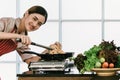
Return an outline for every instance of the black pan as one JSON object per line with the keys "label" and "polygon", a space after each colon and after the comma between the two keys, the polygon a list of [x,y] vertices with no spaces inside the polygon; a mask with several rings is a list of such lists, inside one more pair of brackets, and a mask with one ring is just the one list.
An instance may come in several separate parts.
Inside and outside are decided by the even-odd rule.
{"label": "black pan", "polygon": [[73,52],[66,52],[63,54],[58,54],[60,53],[54,54],[44,53],[43,55],[41,52],[41,54],[31,51],[24,51],[23,54],[34,54],[40,57],[41,57],[41,59],[46,61],[55,60],[62,61],[68,58],[68,57],[72,57],[73,56]]}

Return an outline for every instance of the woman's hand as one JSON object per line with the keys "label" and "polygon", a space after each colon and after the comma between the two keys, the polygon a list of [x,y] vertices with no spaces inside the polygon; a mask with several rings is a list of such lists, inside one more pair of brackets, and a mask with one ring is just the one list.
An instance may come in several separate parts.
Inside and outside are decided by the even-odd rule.
{"label": "woman's hand", "polygon": [[30,64],[30,62],[37,62],[42,58],[38,56],[34,56],[34,57],[29,58],[24,61],[28,64]]}
{"label": "woman's hand", "polygon": [[30,45],[31,44],[31,40],[30,40],[29,36],[24,35],[20,35],[21,42],[25,45]]}

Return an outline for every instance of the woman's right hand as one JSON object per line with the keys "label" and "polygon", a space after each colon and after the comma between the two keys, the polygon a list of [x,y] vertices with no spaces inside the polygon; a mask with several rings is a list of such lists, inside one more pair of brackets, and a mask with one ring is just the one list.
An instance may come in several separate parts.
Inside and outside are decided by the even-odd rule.
{"label": "woman's right hand", "polygon": [[25,45],[27,45],[27,46],[31,44],[31,41],[29,36],[24,35],[20,35],[21,42]]}

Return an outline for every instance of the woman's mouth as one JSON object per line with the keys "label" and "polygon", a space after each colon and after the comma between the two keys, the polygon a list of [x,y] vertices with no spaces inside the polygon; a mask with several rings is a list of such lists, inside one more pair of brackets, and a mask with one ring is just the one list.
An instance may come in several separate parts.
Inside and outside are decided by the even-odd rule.
{"label": "woman's mouth", "polygon": [[34,30],[34,26],[30,26],[30,30]]}

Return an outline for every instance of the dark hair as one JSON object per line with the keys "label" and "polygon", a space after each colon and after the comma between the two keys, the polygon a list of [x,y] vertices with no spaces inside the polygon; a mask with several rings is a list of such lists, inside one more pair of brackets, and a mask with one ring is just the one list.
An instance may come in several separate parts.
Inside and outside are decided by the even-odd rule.
{"label": "dark hair", "polygon": [[47,11],[45,10],[46,9],[41,6],[34,6],[30,8],[29,7],[28,12],[29,14],[36,13],[37,13],[45,17],[45,20],[44,25],[46,23],[48,15]]}

